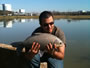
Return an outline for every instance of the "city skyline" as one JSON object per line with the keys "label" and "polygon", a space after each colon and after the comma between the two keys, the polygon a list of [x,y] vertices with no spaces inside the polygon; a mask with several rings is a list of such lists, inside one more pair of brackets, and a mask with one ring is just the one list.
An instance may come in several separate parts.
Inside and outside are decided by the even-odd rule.
{"label": "city skyline", "polygon": [[45,10],[54,11],[62,11],[60,12],[65,11],[63,12],[68,11],[74,11],[83,10],[90,11],[90,6],[89,8],[90,4],[90,0],[12,0],[14,1],[10,0],[0,0],[0,4],[11,4],[12,5],[12,9],[13,11],[17,11],[19,9],[25,9],[27,13],[28,12],[40,12]]}

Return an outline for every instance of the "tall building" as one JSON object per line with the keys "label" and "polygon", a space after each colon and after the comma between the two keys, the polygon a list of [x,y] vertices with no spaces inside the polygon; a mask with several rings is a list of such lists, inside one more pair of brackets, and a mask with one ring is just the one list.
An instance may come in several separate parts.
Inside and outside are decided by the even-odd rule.
{"label": "tall building", "polygon": [[4,11],[12,11],[11,4],[2,4],[3,10]]}
{"label": "tall building", "polygon": [[25,13],[25,9],[19,9],[20,14],[21,13]]}
{"label": "tall building", "polygon": [[0,5],[0,10],[2,10],[2,5]]}

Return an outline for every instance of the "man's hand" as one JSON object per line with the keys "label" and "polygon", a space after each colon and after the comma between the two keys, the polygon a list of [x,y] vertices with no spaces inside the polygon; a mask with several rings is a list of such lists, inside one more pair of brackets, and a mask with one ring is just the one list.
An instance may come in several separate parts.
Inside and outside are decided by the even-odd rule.
{"label": "man's hand", "polygon": [[40,47],[40,44],[35,42],[33,42],[32,47],[28,52],[28,53],[25,54],[26,58],[31,60],[39,51]]}
{"label": "man's hand", "polygon": [[56,45],[53,46],[50,42],[46,47],[46,51],[47,50],[49,54],[53,55],[54,50],[55,52],[56,46]]}
{"label": "man's hand", "polygon": [[33,42],[32,47],[29,51],[30,53],[35,55],[36,54],[38,53],[40,48],[40,44],[35,42]]}

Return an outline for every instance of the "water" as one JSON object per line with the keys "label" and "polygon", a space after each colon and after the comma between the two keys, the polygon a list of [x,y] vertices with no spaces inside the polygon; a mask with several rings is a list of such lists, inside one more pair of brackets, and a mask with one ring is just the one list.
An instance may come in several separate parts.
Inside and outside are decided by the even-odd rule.
{"label": "water", "polygon": [[[66,39],[67,44],[66,49],[64,63],[64,68],[90,68],[90,45],[89,47],[90,43],[90,20],[72,20],[62,19],[58,19],[60,20],[55,20],[55,25],[61,28],[64,32],[67,40]],[[12,21],[0,21],[0,43],[2,43],[9,44],[13,42],[22,41],[26,39],[27,37],[31,35],[31,33],[39,26],[38,22],[39,23],[37,19],[17,19],[16,21],[16,19]]]}

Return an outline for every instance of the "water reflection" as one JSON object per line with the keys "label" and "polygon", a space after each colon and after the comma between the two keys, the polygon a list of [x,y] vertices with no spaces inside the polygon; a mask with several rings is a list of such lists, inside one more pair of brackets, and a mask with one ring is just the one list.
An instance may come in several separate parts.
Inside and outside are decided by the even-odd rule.
{"label": "water reflection", "polygon": [[26,20],[24,19],[19,19],[19,22],[24,23],[25,23]]}
{"label": "water reflection", "polygon": [[8,28],[12,28],[13,20],[1,20],[0,23],[0,27]]}
{"label": "water reflection", "polygon": [[12,21],[6,21],[8,22],[4,21],[3,24],[5,28],[12,28]]}
{"label": "water reflection", "polygon": [[0,22],[0,27],[4,27],[3,22]]}
{"label": "water reflection", "polygon": [[[67,19],[67,21],[69,24],[70,22],[79,22],[79,21],[84,20],[84,19]],[[88,20],[90,20],[89,18]],[[87,20],[85,19],[85,20]]]}
{"label": "water reflection", "polygon": [[72,22],[75,21],[73,22],[84,20],[90,20],[90,19],[66,19],[68,23]]}
{"label": "water reflection", "polygon": [[[11,19],[9,20],[0,20],[0,27],[8,28],[12,28],[13,24],[19,22],[20,23],[31,22],[35,19],[12,19],[14,20]],[[74,22],[78,22],[84,19],[64,19],[67,20],[68,23]],[[58,20],[63,20],[61,19],[55,19]],[[90,20],[89,18],[88,20]],[[86,19],[85,18],[85,20],[86,20]]]}
{"label": "water reflection", "polygon": [[0,20],[0,27],[8,28],[12,28],[13,24],[18,22],[19,23],[32,22],[34,20],[32,19],[15,19],[13,20]]}

